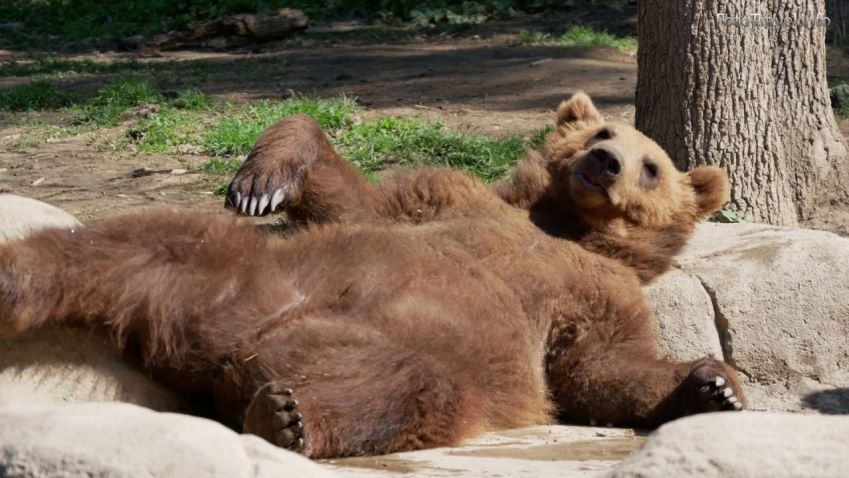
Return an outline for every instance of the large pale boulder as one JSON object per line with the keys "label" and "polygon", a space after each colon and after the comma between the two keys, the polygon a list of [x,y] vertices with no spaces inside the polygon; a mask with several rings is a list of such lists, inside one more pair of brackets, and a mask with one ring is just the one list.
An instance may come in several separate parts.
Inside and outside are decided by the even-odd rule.
{"label": "large pale boulder", "polygon": [[178,411],[183,409],[180,399],[150,378],[138,368],[121,359],[114,345],[101,334],[84,330],[51,328],[30,333],[14,339],[0,341],[0,406],[17,403],[61,403],[91,401],[117,401],[133,403],[162,411]]}
{"label": "large pale boulder", "polygon": [[744,378],[751,405],[756,409],[793,410],[808,407],[827,412],[849,412],[849,390],[844,388],[849,381],[849,284],[849,240],[827,232],[749,224],[708,224],[701,224],[687,248],[677,259],[676,269],[646,289],[648,299],[655,307],[655,326],[661,341],[661,349],[670,356],[682,359],[692,359],[709,352],[734,364]]}
{"label": "large pale boulder", "polygon": [[780,413],[739,412],[696,415],[668,423],[652,434],[640,450],[625,460],[608,476],[612,478],[694,477],[709,478],[785,478],[796,477],[843,478],[849,475],[849,417]]}
{"label": "large pale boulder", "polygon": [[[13,403],[58,403],[82,401],[126,401],[159,410],[181,410],[180,400],[148,377],[138,369],[121,360],[115,347],[103,335],[96,332],[70,329],[45,329],[10,340],[0,340],[0,406]],[[20,238],[36,230],[49,227],[72,228],[81,226],[75,218],[58,208],[36,200],[5,194],[0,196],[0,243]]]}
{"label": "large pale boulder", "polygon": [[70,214],[56,207],[40,201],[24,197],[8,194],[0,194],[0,244],[23,237],[33,231],[49,227],[67,228],[80,227],[79,221]]}
{"label": "large pale boulder", "polygon": [[301,456],[276,447],[253,435],[240,435],[213,421],[184,415],[155,412],[129,404],[84,403],[67,405],[19,405],[0,409],[0,478],[85,477],[218,477],[226,478],[283,477],[321,478],[332,476],[330,472]]}
{"label": "large pale boulder", "polygon": [[653,308],[654,323],[660,350],[664,355],[682,360],[694,360],[709,355],[721,358],[723,353],[716,327],[713,307],[709,296],[702,284],[696,277],[677,269],[672,269],[643,290]]}

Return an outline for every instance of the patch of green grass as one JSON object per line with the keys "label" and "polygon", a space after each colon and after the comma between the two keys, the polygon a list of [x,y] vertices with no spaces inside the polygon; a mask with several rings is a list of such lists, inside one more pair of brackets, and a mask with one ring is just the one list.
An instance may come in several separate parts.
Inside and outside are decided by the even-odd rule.
{"label": "patch of green grass", "polygon": [[73,60],[40,55],[36,55],[24,61],[14,59],[0,70],[0,76],[23,76],[44,75],[63,76],[79,74],[102,74],[119,73],[144,69],[144,65],[135,60],[109,63],[92,61],[91,59]]}
{"label": "patch of green grass", "polygon": [[472,2],[465,2],[464,4],[451,8],[447,7],[425,8],[416,8],[409,13],[410,19],[415,23],[421,26],[425,26],[441,24],[458,25],[470,25],[479,24],[485,22],[493,12],[487,9],[486,6]]}
{"label": "patch of green grass", "polygon": [[196,89],[190,89],[179,92],[177,98],[171,101],[171,105],[179,109],[195,111],[214,110],[217,106],[217,101]]}
{"label": "patch of green grass", "polygon": [[[283,117],[298,113],[305,113],[314,117],[331,136],[340,153],[354,163],[366,177],[374,179],[377,172],[397,165],[416,166],[431,165],[458,168],[477,175],[486,181],[495,181],[506,177],[515,162],[525,154],[526,149],[539,147],[554,127],[542,128],[525,141],[517,136],[502,138],[464,134],[450,130],[439,122],[405,118],[385,117],[358,124],[354,123],[353,116],[357,110],[355,103],[346,98],[332,100],[307,98],[290,100],[275,104],[264,102],[253,106],[224,110],[219,124],[203,137],[202,143],[208,152],[217,156],[202,168],[204,172],[221,174],[234,172],[242,165],[238,159],[226,159],[246,155],[264,129]],[[174,127],[165,128],[171,132]]]}
{"label": "patch of green grass", "polygon": [[176,152],[178,146],[186,144],[197,144],[202,135],[204,125],[198,115],[191,112],[170,107],[166,107],[159,112],[141,119],[136,126],[129,129],[126,135],[138,145],[141,151],[149,152],[172,153]]}
{"label": "patch of green grass", "polygon": [[536,45],[553,44],[555,41],[551,34],[542,32],[537,30],[524,30],[519,33],[519,41],[521,44]]}
{"label": "patch of green grass", "polygon": [[354,114],[358,109],[354,100],[344,97],[336,99],[301,98],[288,100],[278,103],[270,103],[265,101],[226,113],[217,126],[207,133],[203,141],[204,147],[213,154],[222,156],[247,154],[264,129],[284,117],[300,113],[311,115],[326,130],[332,133],[352,123]]}
{"label": "patch of green grass", "polygon": [[228,192],[230,181],[228,180],[229,181],[222,182],[217,185],[214,189],[213,191],[214,195],[219,196],[226,196]]}
{"label": "patch of green grass", "polygon": [[629,37],[618,38],[604,31],[598,31],[588,27],[575,26],[566,31],[560,40],[563,44],[602,46],[607,46],[619,49],[621,51],[635,51],[637,48],[637,39]]}
{"label": "patch of green grass", "polygon": [[139,120],[137,124],[129,129],[126,134],[128,138],[135,142],[141,151],[167,153],[175,153],[179,145],[200,145],[206,126],[203,113],[214,110],[219,106],[216,101],[197,90],[187,90],[178,94],[176,98],[161,106],[160,111],[149,115]]}
{"label": "patch of green grass", "polygon": [[505,177],[511,167],[524,153],[526,145],[522,138],[514,137],[500,139],[459,133],[450,130],[437,122],[387,117],[368,122],[354,127],[342,134],[337,141],[342,153],[365,173],[372,173],[393,165],[433,165],[459,168],[477,175],[486,181],[493,181]]}
{"label": "patch of green grass", "polygon": [[547,136],[555,130],[555,125],[548,125],[538,130],[528,139],[527,144],[530,149],[536,149],[542,146],[545,142]]}
{"label": "patch of green grass", "polygon": [[8,146],[7,149],[8,151],[17,152],[21,152],[25,151],[30,148],[37,146],[39,142],[31,138],[23,138],[18,141]]}
{"label": "patch of green grass", "polygon": [[114,126],[119,122],[128,110],[134,107],[146,105],[158,104],[163,102],[163,97],[150,83],[145,80],[137,78],[130,78],[117,81],[103,88],[92,98],[77,106],[80,122],[97,126]]}
{"label": "patch of green grass", "polygon": [[211,159],[200,168],[203,172],[216,174],[229,173],[235,172],[241,165],[243,161],[236,159],[226,159],[217,157]]}
{"label": "patch of green grass", "polygon": [[599,31],[589,27],[579,26],[572,26],[563,35],[556,37],[549,34],[536,31],[524,31],[520,33],[519,40],[521,44],[542,45],[575,46],[603,46],[615,48],[622,52],[629,53],[636,51],[638,46],[636,38],[630,37],[617,37],[603,31]]}
{"label": "patch of green grass", "polygon": [[731,209],[722,209],[713,215],[710,219],[711,222],[726,223],[745,223],[749,221],[749,218],[746,213]]}
{"label": "patch of green grass", "polygon": [[0,90],[0,111],[22,111],[52,109],[62,106],[68,102],[69,96],[64,92],[55,87],[53,84],[45,80],[37,80],[32,82],[6,89]]}

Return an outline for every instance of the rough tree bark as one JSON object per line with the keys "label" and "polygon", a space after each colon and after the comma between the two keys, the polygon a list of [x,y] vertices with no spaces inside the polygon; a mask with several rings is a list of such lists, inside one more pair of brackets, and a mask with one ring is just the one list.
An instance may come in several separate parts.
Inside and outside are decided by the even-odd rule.
{"label": "rough tree bark", "polygon": [[849,201],[849,154],[833,118],[826,79],[825,33],[827,24],[823,0],[639,0],[638,27],[639,40],[636,126],[666,149],[682,170],[705,164],[726,167],[732,182],[732,205],[757,221],[790,226],[812,218],[825,207]]}

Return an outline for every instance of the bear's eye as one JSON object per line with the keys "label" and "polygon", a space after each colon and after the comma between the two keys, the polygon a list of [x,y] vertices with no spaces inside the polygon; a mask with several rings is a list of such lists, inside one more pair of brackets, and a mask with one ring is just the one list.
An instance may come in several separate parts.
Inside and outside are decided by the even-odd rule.
{"label": "bear's eye", "polygon": [[658,166],[654,163],[646,159],[643,162],[643,170],[640,179],[641,185],[646,189],[654,189],[659,183],[658,177],[660,172]]}
{"label": "bear's eye", "polygon": [[593,140],[606,140],[611,138],[612,136],[611,131],[606,128],[602,128],[594,135]]}
{"label": "bear's eye", "polygon": [[657,165],[654,164],[649,162],[645,162],[647,163],[644,163],[644,168],[649,177],[653,178],[657,178],[659,171]]}

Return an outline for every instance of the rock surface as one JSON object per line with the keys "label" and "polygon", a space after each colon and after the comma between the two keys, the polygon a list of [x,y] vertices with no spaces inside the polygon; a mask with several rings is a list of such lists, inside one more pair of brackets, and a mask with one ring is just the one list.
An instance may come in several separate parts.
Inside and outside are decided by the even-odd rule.
{"label": "rock surface", "polygon": [[664,354],[681,359],[692,359],[711,352],[735,365],[745,380],[750,405],[755,409],[784,410],[816,409],[828,413],[848,413],[849,407],[849,342],[845,339],[849,324],[849,239],[826,232],[751,224],[705,224],[699,226],[697,233],[677,261],[676,269],[645,290],[655,309],[655,324]]}
{"label": "rock surface", "polygon": [[0,243],[11,241],[23,237],[32,231],[48,227],[71,228],[81,226],[78,220],[68,213],[58,208],[37,200],[9,194],[0,194]]}
{"label": "rock surface", "polygon": [[23,405],[0,408],[0,478],[81,477],[220,477],[224,478],[273,477],[288,477],[320,478],[333,476],[329,471],[301,456],[278,448],[253,435],[240,435],[212,421],[184,415],[155,412],[129,404],[84,404],[41,406]]}
{"label": "rock surface", "polygon": [[828,477],[840,478],[849,476],[849,417],[840,417],[779,413],[740,412],[698,415],[678,420],[665,425],[652,434],[641,449],[622,463],[608,476],[612,478],[693,477],[751,478]]}
{"label": "rock surface", "polygon": [[643,290],[652,305],[655,329],[658,338],[660,350],[664,355],[683,360],[694,360],[709,355],[722,358],[723,353],[716,327],[713,307],[709,296],[699,279],[678,269],[672,269]]}
{"label": "rock surface", "polygon": [[457,478],[486,478],[490,477],[535,478],[542,477],[585,478],[612,470],[618,462],[638,448],[645,439],[626,429],[567,426],[541,426],[490,433],[469,441],[458,447],[413,451],[377,457],[359,457],[325,461],[339,477],[402,477],[441,476]]}
{"label": "rock surface", "polygon": [[120,359],[116,349],[102,334],[73,329],[46,329],[26,334],[21,337],[9,340],[0,340],[0,406],[18,403],[34,404],[61,403],[91,401],[117,401],[133,403],[161,411],[182,411],[181,401],[172,393],[151,379],[138,368]]}
{"label": "rock surface", "polygon": [[[171,393],[151,380],[137,368],[121,360],[114,346],[102,335],[94,332],[69,329],[47,329],[27,334],[12,340],[0,340],[0,406],[13,403],[56,403],[86,401],[122,401],[134,403],[158,410],[181,410],[180,401]],[[0,243],[20,238],[35,230],[50,227],[74,228],[81,224],[71,215],[57,208],[36,200],[5,194],[0,196]]]}

